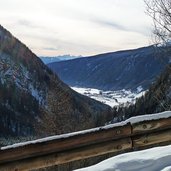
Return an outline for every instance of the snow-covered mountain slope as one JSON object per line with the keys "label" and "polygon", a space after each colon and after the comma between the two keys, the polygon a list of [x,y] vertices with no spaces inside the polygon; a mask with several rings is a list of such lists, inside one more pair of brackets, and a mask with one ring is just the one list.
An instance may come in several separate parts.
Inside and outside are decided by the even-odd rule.
{"label": "snow-covered mountain slope", "polygon": [[125,89],[136,90],[140,85],[145,90],[148,88],[169,62],[170,53],[164,51],[160,51],[153,46],[148,46],[150,47],[145,47],[137,49],[131,50],[114,52],[110,53],[102,54],[90,57],[79,58],[74,60],[64,61],[57,63],[52,63],[48,65],[53,71],[57,73],[62,80],[69,85],[74,87],[93,88],[104,90],[106,91],[113,90],[115,91]]}
{"label": "snow-covered mountain slope", "polygon": [[100,124],[104,124],[110,115],[110,107],[87,97],[81,95],[71,89],[58,78],[42,61],[23,44],[0,25],[0,98],[0,137],[17,136],[23,136],[34,135],[38,137],[68,132],[95,127],[97,126],[96,117],[102,118]]}
{"label": "snow-covered mountain slope", "polygon": [[64,61],[74,59],[81,57],[82,56],[78,56],[66,55],[62,55],[58,56],[50,57],[46,56],[42,56],[38,57],[46,64],[49,64],[50,63]]}
{"label": "snow-covered mountain slope", "polygon": [[167,145],[169,146],[151,148],[151,149],[134,152],[127,153],[116,156],[106,160],[96,165],[89,167],[81,169],[76,170],[79,171],[171,171],[171,145]]}
{"label": "snow-covered mountain slope", "polygon": [[149,89],[145,94],[145,95],[137,99],[136,103],[129,106],[121,109],[117,111],[115,111],[115,115],[116,117],[121,116],[123,116],[123,118],[127,118],[133,116],[142,115],[147,113],[152,114],[150,113],[155,113],[164,111],[169,110],[171,109],[171,65],[168,65],[158,78],[155,83],[152,84]]}
{"label": "snow-covered mountain slope", "polygon": [[1,81],[2,85],[7,84],[15,84],[17,88],[21,89],[29,93],[37,100],[38,100],[39,104],[44,104],[45,106],[45,101],[46,88],[45,86],[41,87],[40,88],[40,83],[38,86],[38,83],[34,85],[35,82],[34,81],[33,76],[28,70],[26,66],[24,66],[24,64],[18,62],[17,64],[15,60],[13,57],[2,51],[0,53],[0,83]]}
{"label": "snow-covered mountain slope", "polygon": [[87,96],[103,103],[108,105],[112,107],[122,105],[124,106],[126,103],[126,105],[130,104],[135,103],[136,99],[137,98],[138,98],[145,94],[145,91],[142,91],[142,89],[140,86],[136,91],[132,92],[131,90],[124,90],[126,89],[115,91],[107,91],[101,90],[90,88],[70,87],[79,93]]}

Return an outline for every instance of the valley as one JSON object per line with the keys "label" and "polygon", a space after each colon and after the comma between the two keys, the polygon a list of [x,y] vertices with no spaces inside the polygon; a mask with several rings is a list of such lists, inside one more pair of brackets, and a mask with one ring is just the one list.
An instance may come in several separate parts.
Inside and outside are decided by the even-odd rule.
{"label": "valley", "polygon": [[170,161],[171,157],[171,104],[171,0],[129,0],[125,1],[109,0],[77,0],[73,1],[65,0],[45,0],[29,1],[15,0],[11,1],[1,0],[0,5],[0,106],[0,171],[27,171],[31,170],[44,171],[72,171],[76,169],[80,171],[111,171],[115,170],[126,171],[146,171],[150,170],[171,171]]}
{"label": "valley", "polygon": [[141,87],[145,90],[147,90],[160,74],[164,69],[170,62],[170,53],[163,48],[163,51],[157,47],[153,46],[147,46],[149,47],[144,47],[136,49],[121,51],[100,54],[93,56],[85,57],[64,61],[47,64],[50,69],[59,76],[59,78],[71,87],[75,87],[92,88],[107,91],[116,91],[125,89],[126,90],[137,91],[137,87]]}
{"label": "valley", "polygon": [[135,103],[136,99],[137,98],[138,98],[145,94],[145,90],[144,92],[141,86],[137,88],[137,91],[125,90],[125,89],[114,91],[107,91],[91,88],[72,87],[71,88],[79,93],[84,95],[101,102],[108,105],[112,107],[121,105],[125,106],[127,104],[131,104]]}

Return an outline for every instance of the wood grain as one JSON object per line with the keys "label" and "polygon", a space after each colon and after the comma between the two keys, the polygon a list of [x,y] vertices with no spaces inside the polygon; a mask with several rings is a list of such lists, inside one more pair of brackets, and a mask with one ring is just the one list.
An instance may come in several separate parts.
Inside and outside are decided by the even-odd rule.
{"label": "wood grain", "polygon": [[29,170],[36,169],[44,168],[50,166],[62,164],[77,160],[88,158],[105,154],[110,153],[117,152],[130,149],[132,148],[132,142],[130,138],[126,138],[124,139],[120,139],[94,145],[86,146],[88,147],[83,147],[76,149],[63,152],[55,153],[42,156],[24,159],[25,160],[20,160],[15,162],[11,162],[1,165],[0,166],[0,170],[7,171],[25,171]]}
{"label": "wood grain", "polygon": [[171,128],[171,118],[165,118],[167,119],[162,119],[147,121],[142,122],[138,123],[132,125],[132,133],[135,134],[141,134],[147,132],[145,133],[150,132],[157,130],[161,130],[164,129]]}
{"label": "wood grain", "polygon": [[124,150],[128,150],[132,151],[138,149],[144,149],[161,144],[166,144],[171,143],[171,118],[163,119],[152,120],[140,122],[132,125],[129,122],[127,125],[121,126],[105,129],[100,129],[93,132],[89,132],[77,134],[70,137],[64,137],[59,139],[46,141],[19,147],[4,150],[0,150],[0,171],[19,171],[36,169],[56,165],[67,163],[72,161],[81,160],[83,159],[110,153],[124,152]]}
{"label": "wood grain", "polygon": [[79,135],[79,134],[72,137],[57,139],[59,140],[53,140],[40,143],[32,144],[27,145],[22,147],[5,150],[0,150],[0,164],[5,162],[18,160],[21,159],[47,154],[55,152],[60,152],[64,150],[68,150],[85,146],[98,143],[116,139],[120,138],[129,137],[131,134],[131,125],[129,124],[123,127],[119,126],[119,127],[112,128],[105,130],[100,130],[96,132],[93,132]]}
{"label": "wood grain", "polygon": [[137,137],[133,137],[132,139],[133,143],[133,147],[135,148],[139,148],[151,145],[153,145],[166,142],[167,143],[169,141],[171,141],[171,129],[167,129],[169,130],[165,130],[153,133],[142,135]]}

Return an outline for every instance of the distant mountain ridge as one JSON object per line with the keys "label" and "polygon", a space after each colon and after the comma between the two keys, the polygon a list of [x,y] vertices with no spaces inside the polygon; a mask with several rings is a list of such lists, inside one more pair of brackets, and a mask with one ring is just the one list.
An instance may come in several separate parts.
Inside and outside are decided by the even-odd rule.
{"label": "distant mountain ridge", "polygon": [[79,58],[83,56],[79,56],[67,55],[61,55],[59,56],[50,57],[46,56],[42,56],[38,57],[46,64],[49,64],[50,63],[63,61]]}
{"label": "distant mountain ridge", "polygon": [[145,47],[137,49],[121,51],[97,55],[96,56],[80,58],[68,61],[64,61],[57,63],[52,63],[48,65],[53,71],[57,73],[61,80],[62,80],[67,84],[71,86],[85,87],[89,87],[94,88],[105,90],[114,90],[129,89],[135,91],[140,85],[143,89],[147,89],[155,79],[161,72],[170,61],[170,54],[165,53],[166,57],[163,59],[163,51],[158,51],[156,54],[156,47],[152,46],[148,46],[150,47]]}
{"label": "distant mountain ridge", "polygon": [[104,125],[110,117],[110,107],[106,105],[84,96],[77,93],[71,89],[65,84],[32,52],[9,32],[0,25],[0,98],[0,137],[22,137],[33,136],[40,137],[85,129],[91,128],[100,125]]}

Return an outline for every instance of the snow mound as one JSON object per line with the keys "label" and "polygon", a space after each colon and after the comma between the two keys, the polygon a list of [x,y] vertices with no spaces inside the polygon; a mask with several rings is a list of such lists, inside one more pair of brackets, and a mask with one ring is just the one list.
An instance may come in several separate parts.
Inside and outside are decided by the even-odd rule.
{"label": "snow mound", "polygon": [[116,156],[108,159],[93,166],[81,169],[76,170],[79,171],[171,171],[171,145],[168,146],[160,147],[151,148],[151,149],[134,152],[127,153]]}

